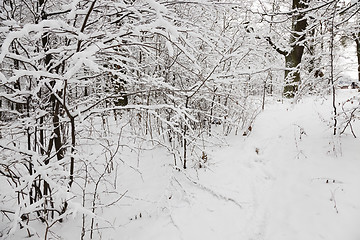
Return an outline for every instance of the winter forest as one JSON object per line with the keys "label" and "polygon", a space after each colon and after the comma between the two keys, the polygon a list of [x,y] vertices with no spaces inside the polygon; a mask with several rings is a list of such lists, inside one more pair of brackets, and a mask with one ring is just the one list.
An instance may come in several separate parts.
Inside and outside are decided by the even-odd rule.
{"label": "winter forest", "polygon": [[319,240],[359,240],[360,202],[360,95],[360,2],[353,0],[199,0],[182,1],[150,0],[0,0],[0,239],[158,239]]}

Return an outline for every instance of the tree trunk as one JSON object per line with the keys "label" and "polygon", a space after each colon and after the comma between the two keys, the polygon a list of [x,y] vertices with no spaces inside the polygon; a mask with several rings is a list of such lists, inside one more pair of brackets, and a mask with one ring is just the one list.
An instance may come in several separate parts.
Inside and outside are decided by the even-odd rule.
{"label": "tree trunk", "polygon": [[[289,98],[293,98],[298,89],[298,86],[301,80],[300,73],[299,69],[304,50],[304,46],[302,42],[305,40],[305,32],[307,25],[307,21],[305,17],[305,13],[296,13],[292,19],[292,30],[290,40],[291,51],[286,54],[285,59],[285,63],[286,67],[285,74],[285,79],[286,83],[284,89],[284,96]],[[307,8],[309,0],[293,0],[292,10],[299,10]]]}
{"label": "tree trunk", "polygon": [[358,33],[358,35],[356,39],[355,38],[356,45],[356,49],[358,64],[358,80],[360,83],[360,33]]}
{"label": "tree trunk", "polygon": [[277,52],[285,57],[285,85],[283,91],[284,96],[288,98],[293,98],[298,90],[298,86],[301,81],[299,69],[303,54],[304,50],[304,42],[306,33],[305,32],[308,24],[306,18],[306,14],[300,11],[307,8],[310,0],[293,0],[293,4],[292,9],[294,11],[292,19],[292,23],[291,34],[289,44],[292,50],[288,51],[280,48],[272,41],[270,37],[265,37],[265,39]]}

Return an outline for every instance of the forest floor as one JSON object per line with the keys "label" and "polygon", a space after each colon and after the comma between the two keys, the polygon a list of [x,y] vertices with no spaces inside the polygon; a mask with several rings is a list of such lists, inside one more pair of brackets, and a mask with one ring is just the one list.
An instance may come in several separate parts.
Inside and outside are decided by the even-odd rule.
{"label": "forest floor", "polygon": [[[173,167],[171,155],[157,149],[145,152],[138,163],[137,173],[127,168],[118,172],[118,182],[127,192],[123,199],[98,215],[111,223],[112,227],[102,231],[97,237],[104,239],[154,239],[158,240],[187,239],[290,240],[340,240],[360,240],[360,122],[353,122],[354,132],[359,135],[356,139],[348,128],[341,136],[333,136],[332,123],[332,107],[331,98],[310,97],[302,100],[296,104],[275,101],[265,106],[265,110],[259,114],[252,127],[252,131],[246,136],[231,136],[227,138],[228,145],[211,149],[208,153],[208,159],[204,167],[181,170]],[[339,102],[359,93],[352,90],[341,90],[338,94]]]}

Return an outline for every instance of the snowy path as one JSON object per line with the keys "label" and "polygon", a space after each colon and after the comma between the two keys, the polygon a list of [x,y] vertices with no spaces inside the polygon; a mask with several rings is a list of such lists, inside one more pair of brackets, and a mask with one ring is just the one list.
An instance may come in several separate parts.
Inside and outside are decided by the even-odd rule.
{"label": "snowy path", "polygon": [[[358,227],[360,213],[360,141],[349,135],[343,135],[341,142],[332,136],[326,121],[320,120],[329,118],[331,111],[330,104],[310,99],[296,105],[277,103],[270,106],[256,119],[251,133],[248,137],[236,136],[229,140],[230,146],[217,149],[209,153],[209,165],[197,171],[190,169],[185,172],[167,167],[155,168],[153,162],[143,163],[145,171],[137,189],[131,189],[131,195],[139,197],[131,200],[127,206],[124,200],[118,211],[122,214],[115,223],[114,231],[109,231],[109,239],[116,239],[121,235],[123,239],[180,239],[277,240],[337,240],[341,239],[352,240],[360,240],[360,231]],[[129,186],[135,186],[131,181],[131,176],[128,176]],[[137,215],[138,219],[129,220],[129,216]],[[138,213],[142,213],[141,220]]]}
{"label": "snowy path", "polygon": [[[360,158],[353,158],[360,155],[359,146],[355,152],[346,146],[340,146],[337,140],[332,138],[330,130],[325,123],[320,121],[319,115],[325,114],[332,109],[318,109],[318,105],[311,102],[305,102],[287,109],[282,105],[276,106],[260,115],[253,128],[253,133],[246,142],[246,149],[259,149],[257,157],[253,158],[254,162],[263,163],[264,173],[270,176],[266,184],[268,189],[265,193],[260,189],[260,213],[265,215],[261,237],[255,239],[283,240],[310,239],[360,239],[360,233],[357,224],[360,219],[360,189],[355,186],[360,184],[360,178],[358,172]],[[342,142],[346,144],[346,139]]]}

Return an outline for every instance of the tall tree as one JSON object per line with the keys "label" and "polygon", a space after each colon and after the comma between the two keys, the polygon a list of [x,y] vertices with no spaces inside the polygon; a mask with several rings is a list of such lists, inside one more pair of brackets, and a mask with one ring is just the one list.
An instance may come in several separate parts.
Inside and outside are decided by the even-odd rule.
{"label": "tall tree", "polygon": [[290,50],[286,50],[279,47],[272,41],[270,37],[266,37],[266,39],[273,47],[276,51],[285,57],[285,84],[283,92],[285,97],[292,98],[294,97],[298,89],[298,86],[300,82],[300,71],[299,69],[302,58],[304,51],[304,43],[306,35],[307,22],[306,15],[306,10],[309,6],[309,0],[293,0],[292,5],[292,9],[289,13],[292,17],[292,24],[290,34],[289,46]]}
{"label": "tall tree", "polygon": [[360,83],[360,32],[359,32],[355,34],[354,34],[356,46],[357,61],[358,67],[357,69],[358,73],[358,80]]}
{"label": "tall tree", "polygon": [[307,20],[304,11],[308,6],[309,0],[293,0],[292,8],[293,12],[292,21],[292,25],[290,39],[290,51],[284,53],[285,57],[285,68],[286,66],[285,74],[285,78],[284,95],[289,98],[294,97],[298,89],[298,86],[300,82],[300,71],[299,69],[304,51],[304,42],[306,34]]}

